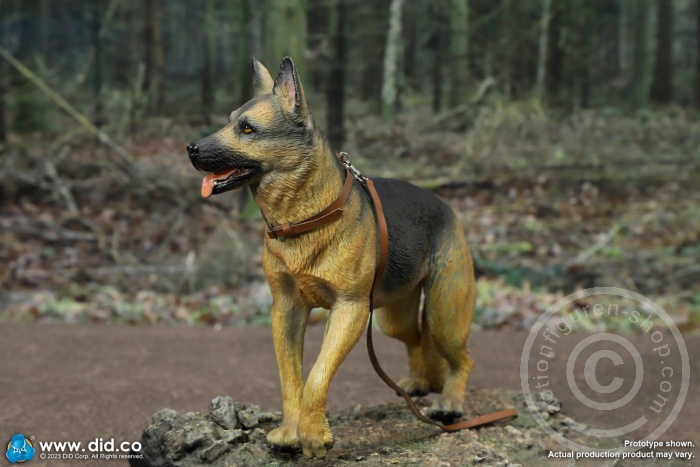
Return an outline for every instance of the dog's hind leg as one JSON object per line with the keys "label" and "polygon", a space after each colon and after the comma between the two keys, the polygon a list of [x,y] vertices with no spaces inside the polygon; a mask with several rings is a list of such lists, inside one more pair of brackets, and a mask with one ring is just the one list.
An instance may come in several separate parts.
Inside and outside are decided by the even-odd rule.
{"label": "dog's hind leg", "polygon": [[419,286],[402,299],[376,310],[375,313],[377,326],[387,335],[402,341],[407,348],[408,356],[409,375],[398,382],[399,386],[412,396],[420,396],[425,395],[431,390],[427,377],[427,371],[421,346],[421,333],[419,329],[418,316],[420,301],[421,287]]}
{"label": "dog's hind leg", "polygon": [[448,423],[462,415],[467,381],[473,365],[473,361],[466,346],[474,311],[475,297],[475,286],[472,262],[462,228],[455,219],[455,228],[446,230],[443,239],[436,247],[432,257],[430,271],[425,284],[425,307],[423,319],[423,348],[428,369],[427,374],[432,390],[442,392],[430,408],[428,413],[430,417]]}

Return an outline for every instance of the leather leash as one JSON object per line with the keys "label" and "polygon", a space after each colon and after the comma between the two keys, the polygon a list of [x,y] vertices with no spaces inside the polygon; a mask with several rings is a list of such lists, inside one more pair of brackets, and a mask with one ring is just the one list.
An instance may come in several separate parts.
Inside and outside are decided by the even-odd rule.
{"label": "leather leash", "polygon": [[515,409],[505,409],[451,424],[443,425],[423,415],[414,403],[409,394],[390,378],[382,368],[375,353],[372,336],[373,302],[382,276],[386,266],[388,254],[388,230],[381,202],[372,180],[364,176],[350,163],[347,153],[342,152],[336,156],[346,169],[346,178],[343,190],[339,196],[332,204],[322,211],[302,221],[295,223],[287,223],[281,226],[273,227],[268,224],[268,237],[273,238],[285,238],[320,227],[337,219],[342,215],[342,208],[351,190],[353,179],[357,180],[368,193],[375,210],[379,232],[380,250],[369,298],[369,318],[367,332],[367,347],[370,361],[375,371],[385,383],[403,397],[416,418],[425,423],[437,427],[446,432],[453,432],[478,427],[507,419],[515,418],[519,415]]}

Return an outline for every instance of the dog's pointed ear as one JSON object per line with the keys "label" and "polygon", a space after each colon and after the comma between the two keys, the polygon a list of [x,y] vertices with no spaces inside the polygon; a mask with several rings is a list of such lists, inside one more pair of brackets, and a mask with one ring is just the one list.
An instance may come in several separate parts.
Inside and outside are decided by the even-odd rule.
{"label": "dog's pointed ear", "polygon": [[280,100],[284,110],[306,122],[308,115],[306,102],[302,85],[293,61],[290,57],[285,57],[281,64],[274,83],[273,92]]}
{"label": "dog's pointed ear", "polygon": [[262,64],[262,63],[255,58],[252,58],[252,72],[253,70],[252,78],[254,97],[257,97],[262,95],[271,93],[274,85],[274,82],[269,72]]}

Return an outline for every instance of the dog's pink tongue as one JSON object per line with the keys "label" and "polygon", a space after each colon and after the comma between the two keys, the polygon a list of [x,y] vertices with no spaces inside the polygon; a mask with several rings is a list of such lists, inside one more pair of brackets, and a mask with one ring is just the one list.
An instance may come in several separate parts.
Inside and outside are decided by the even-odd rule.
{"label": "dog's pink tongue", "polygon": [[237,170],[237,166],[233,168],[219,173],[213,173],[208,175],[204,177],[202,181],[201,192],[203,198],[207,198],[210,197],[213,191],[215,181],[221,179],[225,179],[230,175]]}
{"label": "dog's pink tongue", "polygon": [[201,189],[201,193],[203,198],[207,198],[211,196],[213,189],[215,178],[214,173],[203,178],[202,183]]}

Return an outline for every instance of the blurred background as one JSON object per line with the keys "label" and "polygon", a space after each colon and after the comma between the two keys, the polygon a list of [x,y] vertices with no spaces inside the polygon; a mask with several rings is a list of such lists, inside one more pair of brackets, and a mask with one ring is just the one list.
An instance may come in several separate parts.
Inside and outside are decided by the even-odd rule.
{"label": "blurred background", "polygon": [[[188,323],[215,326],[269,323],[270,296],[261,267],[263,222],[245,190],[201,200],[200,177],[186,158],[185,145],[226,125],[229,113],[251,97],[250,57],[258,57],[274,75],[283,56],[291,55],[299,68],[311,111],[337,150],[346,150],[364,174],[402,178],[435,192],[459,214],[470,241],[478,273],[477,327],[496,329],[527,329],[552,302],[579,288],[614,285],[645,294],[663,306],[685,333],[700,327],[700,190],[700,0],[259,0],[0,0],[0,322]],[[627,330],[631,322],[604,315],[577,323],[585,330]]]}

